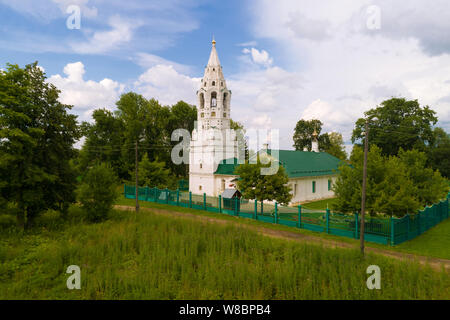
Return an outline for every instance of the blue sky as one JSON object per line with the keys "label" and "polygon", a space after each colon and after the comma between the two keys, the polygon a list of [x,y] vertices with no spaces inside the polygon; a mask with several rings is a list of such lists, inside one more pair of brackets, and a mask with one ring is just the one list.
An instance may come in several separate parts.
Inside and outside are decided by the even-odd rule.
{"label": "blue sky", "polygon": [[[291,148],[293,128],[299,119],[319,118],[323,122],[325,131],[341,131],[348,145],[354,122],[366,110],[393,96],[417,99],[423,105],[428,105],[436,111],[440,120],[438,124],[450,132],[450,11],[445,0],[426,1],[350,0],[335,1],[289,0],[229,0],[225,1],[189,0],[116,1],[96,0],[0,0],[0,69],[8,62],[23,65],[38,60],[52,82],[62,90],[61,101],[74,105],[73,112],[79,115],[80,120],[90,120],[91,111],[100,107],[115,109],[114,103],[122,93],[131,90],[141,93],[148,98],[154,97],[164,104],[172,104],[179,100],[196,103],[195,93],[210,51],[212,34],[217,41],[217,48],[228,86],[233,92],[231,104],[232,118],[244,123],[247,128],[280,128],[281,148]],[[66,22],[70,14],[65,11],[71,5],[79,6],[81,14],[81,29],[67,29]]]}

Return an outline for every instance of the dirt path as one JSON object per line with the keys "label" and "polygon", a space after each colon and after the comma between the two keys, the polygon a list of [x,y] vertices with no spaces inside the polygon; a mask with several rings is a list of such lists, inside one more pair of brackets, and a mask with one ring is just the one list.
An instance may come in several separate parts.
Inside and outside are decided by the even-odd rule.
{"label": "dirt path", "polygon": [[[255,226],[246,224],[242,224],[237,221],[226,220],[184,212],[171,211],[163,209],[153,208],[142,208],[141,206],[140,210],[148,211],[160,215],[181,217],[187,219],[192,219],[206,223],[229,224],[235,225],[252,230],[269,237],[308,243],[312,244],[321,245],[332,248],[359,248],[359,246],[351,243],[341,242],[320,237],[282,230],[276,230],[259,226]],[[366,252],[371,252],[395,259],[416,261],[424,265],[427,264],[434,269],[441,270],[442,266],[448,271],[450,271],[450,260],[444,259],[427,257],[418,255],[398,252],[376,248],[366,247]],[[116,205],[114,209],[134,211],[136,209],[130,206]]]}

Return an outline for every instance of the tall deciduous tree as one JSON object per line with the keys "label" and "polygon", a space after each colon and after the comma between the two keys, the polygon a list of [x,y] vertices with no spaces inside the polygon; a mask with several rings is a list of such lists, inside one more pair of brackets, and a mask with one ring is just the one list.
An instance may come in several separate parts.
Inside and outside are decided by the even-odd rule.
{"label": "tall deciduous tree", "polygon": [[450,135],[445,132],[442,128],[438,127],[434,129],[434,143],[429,147],[428,152],[428,163],[433,169],[438,170],[444,176],[450,180]]}
{"label": "tall deciduous tree", "polygon": [[75,115],[70,115],[67,111],[72,107],[58,102],[59,92],[55,86],[46,82],[46,76],[36,62],[21,68],[16,65],[8,65],[6,71],[0,71],[0,182],[0,193],[7,201],[15,203],[18,209],[18,223],[27,228],[36,216],[47,209],[59,209],[66,212],[69,204],[75,200],[76,177],[73,168],[70,164],[70,159],[75,156],[73,145],[80,136]]}
{"label": "tall deciduous tree", "polygon": [[293,137],[295,150],[304,151],[302,150],[306,147],[308,151],[311,151],[312,137],[315,129],[318,135],[319,149],[321,151],[325,151],[330,145],[329,137],[328,134],[320,134],[322,129],[323,123],[319,120],[315,119],[309,120],[300,119],[297,123],[295,128]]}
{"label": "tall deciduous tree", "polygon": [[332,133],[328,133],[329,141],[329,145],[325,147],[324,151],[340,159],[341,160],[345,160],[347,159],[347,155],[346,153],[344,144],[342,134],[341,134],[337,132],[330,132]]}
{"label": "tall deciduous tree", "polygon": [[[425,166],[426,158],[425,154],[416,150],[405,151],[400,149],[398,156],[383,156],[380,148],[374,145],[369,149],[367,169],[366,209],[370,214],[381,213],[398,216],[402,216],[408,213],[413,213],[419,209],[436,202],[445,197],[448,191],[448,185],[439,173]],[[351,166],[344,165],[339,168],[340,173],[333,187],[337,198],[332,208],[345,212],[361,211],[361,190],[364,152],[361,147],[355,145],[350,158]]]}
{"label": "tall deciduous tree", "polygon": [[377,145],[382,151],[383,155],[397,155],[401,147],[405,150],[417,149],[424,152],[429,144],[433,144],[434,136],[432,127],[437,121],[434,111],[427,106],[421,107],[417,100],[407,100],[403,98],[393,98],[382,102],[380,106],[365,112],[365,117],[357,120],[352,136],[353,143],[363,140],[365,118],[371,119],[369,122],[369,141],[370,145]]}
{"label": "tall deciduous tree", "polygon": [[83,172],[90,166],[99,162],[104,162],[110,164],[116,175],[123,179],[127,177],[128,172],[124,172],[124,164],[121,155],[121,149],[125,141],[125,136],[124,131],[125,129],[123,121],[119,118],[114,116],[112,112],[105,109],[98,109],[93,112],[92,116],[94,121],[92,124],[86,122],[82,123],[83,133],[86,138],[85,142],[79,156],[79,159],[81,172]]}

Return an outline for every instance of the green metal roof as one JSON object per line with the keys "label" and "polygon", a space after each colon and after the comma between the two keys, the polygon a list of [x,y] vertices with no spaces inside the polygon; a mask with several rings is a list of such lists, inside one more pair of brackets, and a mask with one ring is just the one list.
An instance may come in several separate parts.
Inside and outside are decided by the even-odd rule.
{"label": "green metal roof", "polygon": [[236,158],[231,158],[223,160],[219,163],[217,170],[214,174],[229,175],[235,175],[234,172],[238,165],[238,159]]}
{"label": "green metal roof", "polygon": [[[285,169],[289,178],[300,177],[316,176],[336,174],[341,161],[341,160],[325,152],[311,152],[305,151],[283,150],[272,150],[270,149],[266,152],[273,157],[278,159]],[[274,151],[278,151],[278,157],[276,154]]]}
{"label": "green metal roof", "polygon": [[[273,157],[278,158],[283,167],[284,167],[289,178],[302,177],[316,176],[336,174],[339,166],[341,164],[341,160],[325,152],[312,152],[288,150],[274,150],[270,149],[266,152]],[[215,174],[230,175],[235,175],[234,170],[238,165],[237,158],[231,158],[221,161]],[[274,151],[278,151],[278,157],[276,154]],[[259,152],[264,152],[267,150],[263,150]]]}

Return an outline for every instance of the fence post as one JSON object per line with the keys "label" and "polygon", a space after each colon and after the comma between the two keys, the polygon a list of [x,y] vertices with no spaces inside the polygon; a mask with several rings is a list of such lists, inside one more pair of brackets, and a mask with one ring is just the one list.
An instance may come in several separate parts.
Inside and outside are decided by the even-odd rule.
{"label": "fence post", "polygon": [[275,200],[275,224],[279,223],[278,222],[278,204]]}
{"label": "fence post", "polygon": [[298,205],[298,228],[301,228],[301,205]]}
{"label": "fence post", "polygon": [[189,195],[189,208],[192,208],[192,193],[190,190]]}
{"label": "fence post", "polygon": [[359,223],[358,214],[359,213],[355,212],[355,237],[356,239],[360,238],[358,236],[359,229],[358,231]]}
{"label": "fence post", "polygon": [[237,197],[233,197],[235,198],[232,198],[234,203],[234,212],[235,216],[239,215],[237,213]]}
{"label": "fence post", "polygon": [[391,215],[390,221],[391,227],[391,245],[392,247],[395,243],[395,238],[394,240],[395,235],[394,228],[394,219]]}
{"label": "fence post", "polygon": [[254,208],[254,219],[257,220],[257,200],[255,197]]}
{"label": "fence post", "polygon": [[124,184],[124,196],[126,199],[126,184]]}
{"label": "fence post", "polygon": [[165,189],[166,197],[166,202],[168,205],[169,201],[169,192],[167,188]]}
{"label": "fence post", "polygon": [[179,206],[179,201],[180,191],[181,190],[177,189],[177,206]]}
{"label": "fence post", "polygon": [[420,219],[421,215],[421,211],[419,209],[418,211],[417,218],[418,232],[417,236],[419,236],[421,233],[421,223]]}
{"label": "fence post", "polygon": [[328,235],[329,231],[329,215],[330,211],[327,207],[326,212],[326,232]]}
{"label": "fence post", "polygon": [[263,215],[263,200],[261,200],[261,215]]}
{"label": "fence post", "polygon": [[148,201],[149,195],[149,188],[150,187],[146,186],[146,201]]}
{"label": "fence post", "polygon": [[203,209],[206,210],[207,210],[206,205],[206,193],[203,193]]}
{"label": "fence post", "polygon": [[407,219],[407,228],[406,232],[407,236],[407,240],[409,240],[409,236],[410,222],[410,217],[409,213],[406,215]]}
{"label": "fence post", "polygon": [[219,195],[219,213],[222,213],[222,207],[221,203],[222,203],[221,195]]}

